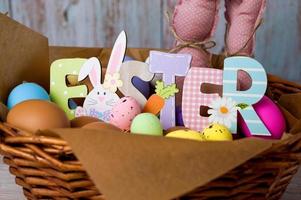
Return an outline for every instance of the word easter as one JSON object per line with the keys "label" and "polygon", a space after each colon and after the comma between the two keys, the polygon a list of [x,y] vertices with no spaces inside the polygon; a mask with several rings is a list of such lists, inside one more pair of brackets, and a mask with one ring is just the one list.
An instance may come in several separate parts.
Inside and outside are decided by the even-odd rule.
{"label": "word easter", "polygon": [[[200,68],[192,67],[188,70],[189,66],[188,61],[190,61],[191,57],[190,55],[175,55],[153,51],[150,54],[150,70],[154,73],[163,73],[163,81],[167,81],[169,84],[175,82],[175,76],[186,76],[184,81],[183,90],[182,105],[183,119],[185,126],[194,130],[201,131],[210,123],[207,117],[200,116],[200,106],[207,106],[218,97],[218,94],[206,94],[201,92],[201,88],[202,84],[207,83],[223,86],[223,97],[228,97],[235,101],[237,105],[241,104],[250,105],[246,108],[239,110],[240,113],[247,124],[250,131],[253,135],[267,136],[271,135],[265,125],[263,124],[253,108],[252,105],[256,103],[263,98],[267,87],[267,75],[262,65],[254,59],[247,57],[238,56],[225,59],[224,64],[224,71],[210,68]],[[161,112],[160,117],[165,129],[174,126],[174,120],[169,120],[174,118],[175,114],[174,110],[174,96],[169,102]],[[247,91],[237,91],[237,75],[239,70],[243,70],[249,74],[252,80],[252,85]],[[237,133],[237,120],[234,121],[229,128],[232,133]],[[234,112],[235,119],[237,119],[237,112]]]}
{"label": "word easter", "polygon": [[[163,75],[163,82],[168,85],[175,84],[175,77],[185,77],[182,95],[182,113],[185,126],[194,130],[201,131],[210,124],[209,117],[201,116],[200,111],[201,106],[205,106],[210,107],[215,100],[220,98],[218,94],[208,93],[202,93],[200,87],[204,84],[211,84],[223,86],[223,91],[222,98],[228,98],[237,105],[246,105],[241,109],[237,109],[233,114],[236,120],[228,127],[232,133],[237,133],[237,110],[241,115],[253,135],[262,136],[270,136],[272,135],[260,119],[252,106],[264,97],[267,86],[267,75],[262,65],[254,59],[248,57],[238,56],[224,59],[224,70],[209,68],[204,68],[190,67],[192,56],[187,54],[174,54],[155,51],[150,51],[149,64],[138,61],[130,61],[123,63],[118,67],[120,75],[118,75],[122,84],[117,86],[120,91],[126,96],[131,96],[137,99],[142,108],[147,100],[135,87],[132,82],[133,77],[137,77],[145,81],[151,81],[154,75],[159,73]],[[72,74],[77,76],[81,67],[86,59],[62,59],[52,63],[51,74],[51,96],[55,102],[59,105],[69,114],[69,118],[74,118],[74,111],[68,107],[68,101],[70,98],[87,97],[87,91],[83,85],[70,87],[66,86],[66,76]],[[175,126],[175,95],[166,100],[165,104],[160,114],[160,120],[165,130]],[[252,80],[252,85],[248,90],[244,91],[237,90],[237,76],[239,69],[248,73]],[[62,94],[64,98],[59,98]],[[223,111],[227,111],[226,107]]]}

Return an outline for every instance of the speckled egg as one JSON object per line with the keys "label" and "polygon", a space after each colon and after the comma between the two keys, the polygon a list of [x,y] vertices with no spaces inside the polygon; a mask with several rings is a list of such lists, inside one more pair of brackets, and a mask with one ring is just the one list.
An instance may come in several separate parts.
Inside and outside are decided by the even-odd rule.
{"label": "speckled egg", "polygon": [[199,132],[191,130],[176,130],[178,131],[174,131],[167,134],[166,137],[177,138],[193,140],[200,141],[204,141],[204,135]]}
{"label": "speckled egg", "polygon": [[143,113],[136,116],[133,121],[130,129],[133,134],[151,135],[156,136],[162,136],[163,134],[163,129],[161,124],[160,121],[156,115],[149,113]]}
{"label": "speckled egg", "polygon": [[204,137],[205,140],[212,141],[232,141],[233,139],[232,135],[228,128],[223,125],[219,124],[212,124],[208,126],[208,127],[204,129],[202,133]]}
{"label": "speckled egg", "polygon": [[133,120],[137,115],[141,113],[141,108],[139,103],[132,97],[123,97],[118,101],[114,107],[111,112],[110,124],[112,124],[117,127],[123,130],[124,131],[129,131],[130,129],[131,124]]}

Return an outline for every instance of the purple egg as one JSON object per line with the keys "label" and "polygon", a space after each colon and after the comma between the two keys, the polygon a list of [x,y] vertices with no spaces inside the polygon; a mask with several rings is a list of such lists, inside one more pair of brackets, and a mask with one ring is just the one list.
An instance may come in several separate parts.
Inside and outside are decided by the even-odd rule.
{"label": "purple egg", "polygon": [[181,106],[176,106],[176,125],[179,126],[184,126],[184,124],[182,114],[182,110]]}
{"label": "purple egg", "polygon": [[[284,117],[280,109],[272,100],[265,96],[260,100],[260,101],[253,105],[254,110],[270,132],[272,136],[255,136],[258,137],[270,139],[280,139],[285,131],[286,129],[286,122]],[[238,116],[238,125],[240,130],[244,135],[248,137],[252,137],[253,136],[244,120],[240,114]]]}
{"label": "purple egg", "polygon": [[125,55],[123,62],[131,61],[134,60],[132,57]]}

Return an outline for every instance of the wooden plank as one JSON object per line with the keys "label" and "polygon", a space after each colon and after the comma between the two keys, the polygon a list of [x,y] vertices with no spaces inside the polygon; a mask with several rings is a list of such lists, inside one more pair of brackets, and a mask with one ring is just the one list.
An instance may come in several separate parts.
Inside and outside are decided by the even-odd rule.
{"label": "wooden plank", "polygon": [[[163,16],[165,10],[173,8],[177,0],[163,0],[145,1],[142,3],[138,0],[110,1],[84,0],[70,0],[52,1],[40,0],[33,4],[31,0],[13,0],[11,3],[13,17],[19,21],[48,36],[51,45],[100,46],[111,46],[118,33],[121,29],[125,29],[129,34],[129,46],[134,47],[159,47],[170,48],[173,44],[173,38],[170,33],[166,20]],[[301,52],[301,47],[299,39],[301,22],[300,12],[301,8],[301,2],[292,0],[285,1],[279,0],[268,1],[265,23],[258,31],[257,37],[256,58],[264,65],[268,72],[281,76],[290,80],[301,82],[301,58],[299,55]],[[215,38],[218,45],[212,52],[219,52],[223,47],[224,24],[223,13],[224,6],[221,4],[220,17],[220,21]],[[8,1],[0,0],[6,3],[0,5],[6,5]],[[286,25],[284,29],[282,24]]]}
{"label": "wooden plank", "polygon": [[0,13],[4,13],[9,12],[9,0],[0,0]]}
{"label": "wooden plank", "polygon": [[118,0],[110,1],[88,0],[67,0],[53,1],[39,0],[32,4],[32,0],[13,0],[11,5],[14,19],[48,36],[51,45],[83,46],[110,47],[121,30],[126,30],[129,36],[128,41],[129,47],[155,47],[159,48],[161,45],[161,29],[160,18],[161,20],[160,0],[144,1],[142,4],[140,0]]}
{"label": "wooden plank", "polygon": [[20,200],[25,199],[23,192],[21,188],[15,184],[15,177],[9,174],[8,170],[8,166],[4,165],[2,160],[2,156],[0,156],[0,199],[3,200]]}
{"label": "wooden plank", "polygon": [[170,28],[167,17],[165,16],[165,12],[170,12],[171,15],[178,0],[162,0],[162,17],[161,21],[162,25],[162,47],[168,49],[173,47],[174,43],[174,38],[171,33]]}
{"label": "wooden plank", "polygon": [[256,57],[264,66],[267,70],[269,72],[294,81],[299,81],[301,84],[301,42],[300,38],[301,30],[301,1],[289,0],[284,1],[282,0],[274,0],[272,1],[268,1],[266,14],[265,16],[264,23],[258,32],[257,37]]}
{"label": "wooden plank", "polygon": [[[266,14],[265,17],[265,22],[258,31],[256,39],[257,39],[256,52],[256,59],[262,63],[268,72],[293,81],[297,81],[301,83],[301,42],[300,38],[301,32],[301,1],[289,0],[285,1],[281,0],[274,0],[272,1],[268,1]],[[224,1],[222,1],[219,14],[220,17],[218,27],[214,38],[218,45],[211,52],[218,53],[223,49],[224,43],[225,21],[223,13],[224,13]],[[173,39],[169,32],[168,24],[163,19],[163,47],[168,48],[172,47],[173,43]],[[163,1],[163,10],[173,9],[176,2],[176,0]]]}

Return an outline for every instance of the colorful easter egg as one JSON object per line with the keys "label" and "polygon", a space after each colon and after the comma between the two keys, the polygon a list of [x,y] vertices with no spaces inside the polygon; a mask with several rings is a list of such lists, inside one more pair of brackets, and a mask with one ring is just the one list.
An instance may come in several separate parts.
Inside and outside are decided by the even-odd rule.
{"label": "colorful easter egg", "polygon": [[125,55],[124,58],[123,62],[131,61],[134,60],[132,57]]}
{"label": "colorful easter egg", "polygon": [[111,111],[110,125],[111,124],[123,130],[124,131],[129,131],[130,129],[131,124],[133,120],[137,115],[141,113],[141,108],[139,103],[132,97],[124,97],[119,100]]}
{"label": "colorful easter egg", "polygon": [[176,106],[176,110],[175,108],[176,114],[176,125],[179,126],[184,126],[184,123],[182,114],[182,110],[181,106]]}
{"label": "colorful easter egg", "polygon": [[[285,131],[286,129],[286,122],[284,117],[280,109],[272,100],[265,96],[259,101],[259,102],[253,105],[253,107],[255,111],[261,120],[269,131],[271,135],[272,136],[258,136],[256,135],[256,137],[260,137],[270,139],[280,139]],[[248,137],[255,136],[255,135],[250,132],[244,120],[241,116],[242,115],[238,115],[238,123],[239,129],[244,135]]]}
{"label": "colorful easter egg", "polygon": [[17,104],[27,100],[43,100],[50,101],[50,98],[46,90],[37,84],[35,83],[22,83],[14,88],[10,93],[8,97],[7,104],[8,108],[10,109]]}
{"label": "colorful easter egg", "polygon": [[74,109],[76,109],[77,105],[78,106],[76,102],[72,99],[69,99],[68,104],[69,108]]}
{"label": "colorful easter egg", "polygon": [[212,141],[232,141],[233,139],[232,135],[228,128],[223,125],[219,124],[212,124],[208,126],[208,127],[204,129],[202,133],[204,137],[205,140]]}
{"label": "colorful easter egg", "polygon": [[134,119],[131,125],[131,133],[136,134],[148,135],[161,136],[163,135],[163,129],[161,124],[160,121],[156,115],[149,113],[144,113],[137,115]]}
{"label": "colorful easter egg", "polygon": [[185,139],[200,141],[204,141],[204,135],[199,132],[191,130],[176,130],[178,131],[174,131],[167,134],[166,137],[178,138]]}

